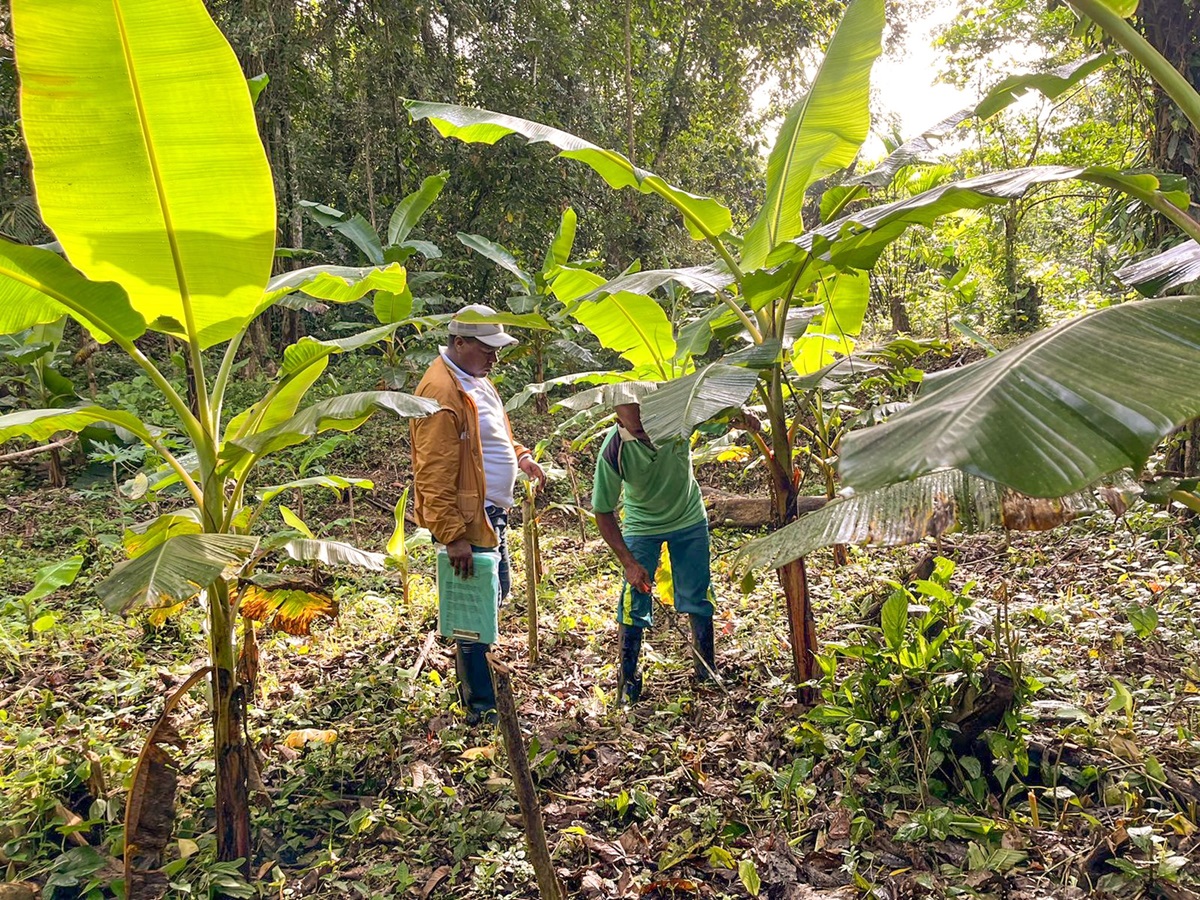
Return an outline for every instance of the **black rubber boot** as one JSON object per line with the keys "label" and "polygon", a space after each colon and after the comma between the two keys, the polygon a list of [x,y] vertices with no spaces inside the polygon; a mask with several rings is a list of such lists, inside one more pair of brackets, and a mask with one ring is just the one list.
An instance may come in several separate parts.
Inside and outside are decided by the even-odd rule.
{"label": "black rubber boot", "polygon": [[694,659],[695,677],[699,682],[713,682],[716,671],[714,640],[714,630],[712,618],[689,613],[693,640],[694,652],[698,658]]}
{"label": "black rubber boot", "polygon": [[618,688],[618,701],[624,705],[632,705],[638,702],[642,689],[642,676],[638,668],[638,664],[642,645],[643,627],[621,624],[619,628],[620,658]]}
{"label": "black rubber boot", "polygon": [[486,657],[490,645],[464,641],[456,641],[455,663],[459,696],[466,713],[467,725],[475,725],[481,722],[494,722],[496,718],[494,688]]}

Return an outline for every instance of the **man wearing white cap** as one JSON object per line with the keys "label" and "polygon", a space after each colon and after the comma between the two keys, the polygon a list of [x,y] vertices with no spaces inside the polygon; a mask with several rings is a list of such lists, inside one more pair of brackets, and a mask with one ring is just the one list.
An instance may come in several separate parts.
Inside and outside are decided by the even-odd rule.
{"label": "man wearing white cap", "polygon": [[[499,394],[488,378],[502,348],[518,343],[499,323],[478,320],[497,313],[485,304],[471,304],[458,311],[449,323],[449,343],[426,371],[415,394],[434,399],[443,407],[436,414],[411,421],[415,517],[446,549],[451,566],[464,578],[473,575],[473,551],[499,548],[501,556],[499,571],[502,598],[507,596],[511,585],[506,530],[518,469],[540,484],[545,476],[529,450],[515,440]],[[459,640],[455,651],[460,693],[470,724],[495,718],[495,696],[485,655],[490,645]]]}

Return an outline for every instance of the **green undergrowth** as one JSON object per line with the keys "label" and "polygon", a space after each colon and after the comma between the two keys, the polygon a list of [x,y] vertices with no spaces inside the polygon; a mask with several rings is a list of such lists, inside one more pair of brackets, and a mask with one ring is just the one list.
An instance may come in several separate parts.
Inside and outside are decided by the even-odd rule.
{"label": "green undergrowth", "polygon": [[[540,594],[541,661],[528,666],[520,528],[511,531],[517,573],[499,650],[515,669],[518,700],[556,864],[571,896],[791,897],[796,884],[873,896],[1139,896],[1195,884],[1197,762],[1200,758],[1200,633],[1195,616],[1195,530],[1164,513],[1135,512],[1122,522],[1100,519],[1032,537],[958,539],[939,548],[851,551],[849,565],[835,570],[828,552],[809,559],[822,653],[821,705],[804,710],[791,687],[786,623],[776,584],[765,576],[746,594],[730,565],[742,533],[716,532],[718,657],[727,693],[692,683],[682,621],[661,608],[645,649],[645,699],[628,712],[615,706],[615,604],[620,574],[603,545],[562,510],[547,510],[542,522],[547,576]],[[503,749],[494,729],[466,727],[456,701],[450,653],[442,641],[421,656],[437,618],[428,548],[417,550],[406,604],[397,574],[332,573],[340,615],[304,638],[263,631],[250,727],[262,767],[255,793],[255,886],[213,861],[212,783],[203,687],[194,688],[176,712],[179,819],[163,858],[171,895],[531,897],[535,892]],[[14,489],[0,517],[0,861],[7,879],[33,881],[50,897],[119,896],[121,824],[134,762],[166,696],[201,663],[201,615],[195,608],[162,623],[115,618],[101,611],[90,586],[120,558],[120,531],[147,513],[99,487],[54,491]],[[369,476],[385,509],[406,484],[406,428],[381,422],[309,463],[340,474]],[[347,500],[323,492],[307,496],[306,520],[320,533],[379,550],[390,532],[389,517],[359,496],[352,515]],[[86,560],[78,582],[42,601],[36,613],[50,623],[31,637],[19,597],[42,565],[75,553]],[[964,715],[1007,691],[1014,695],[985,730],[964,743]],[[284,458],[275,474],[292,476],[302,460]],[[517,430],[535,433],[550,426],[527,418]],[[543,503],[569,499],[560,483]]]}

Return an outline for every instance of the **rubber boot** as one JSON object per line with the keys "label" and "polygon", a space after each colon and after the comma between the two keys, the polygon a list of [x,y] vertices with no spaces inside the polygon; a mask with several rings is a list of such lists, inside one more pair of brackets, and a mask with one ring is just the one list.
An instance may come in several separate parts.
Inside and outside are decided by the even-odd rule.
{"label": "rubber boot", "polygon": [[490,645],[465,641],[456,641],[455,663],[459,696],[465,711],[467,725],[475,725],[481,722],[494,722],[496,718],[494,688],[486,657]]}
{"label": "rubber boot", "polygon": [[694,663],[695,676],[698,682],[713,682],[716,671],[713,618],[689,613],[695,658]]}
{"label": "rubber boot", "polygon": [[642,645],[643,627],[621,624],[619,628],[620,656],[618,691],[618,701],[624,705],[632,705],[639,701],[642,689],[642,673],[637,669]]}

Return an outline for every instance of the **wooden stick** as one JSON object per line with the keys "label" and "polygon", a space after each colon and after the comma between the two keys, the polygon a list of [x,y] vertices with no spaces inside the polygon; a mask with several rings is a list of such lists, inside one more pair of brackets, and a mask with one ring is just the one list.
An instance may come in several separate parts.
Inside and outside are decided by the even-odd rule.
{"label": "wooden stick", "polygon": [[541,900],[564,900],[565,894],[555,872],[546,838],[542,814],[528,761],[528,752],[522,735],[511,684],[511,670],[490,651],[486,656],[492,672],[500,728],[508,757],[510,770],[522,815],[530,861],[535,869]]}
{"label": "wooden stick", "polygon": [[539,568],[536,511],[533,492],[526,485],[526,495],[522,503],[523,523],[523,540],[525,556],[528,634],[528,647],[530,666],[537,666],[539,653],[538,589],[540,577]]}
{"label": "wooden stick", "polygon": [[3,464],[27,457],[36,455],[45,452],[49,452],[63,447],[71,443],[76,439],[76,435],[72,434],[58,441],[45,445],[13,452],[4,455],[0,455],[0,464]]}

